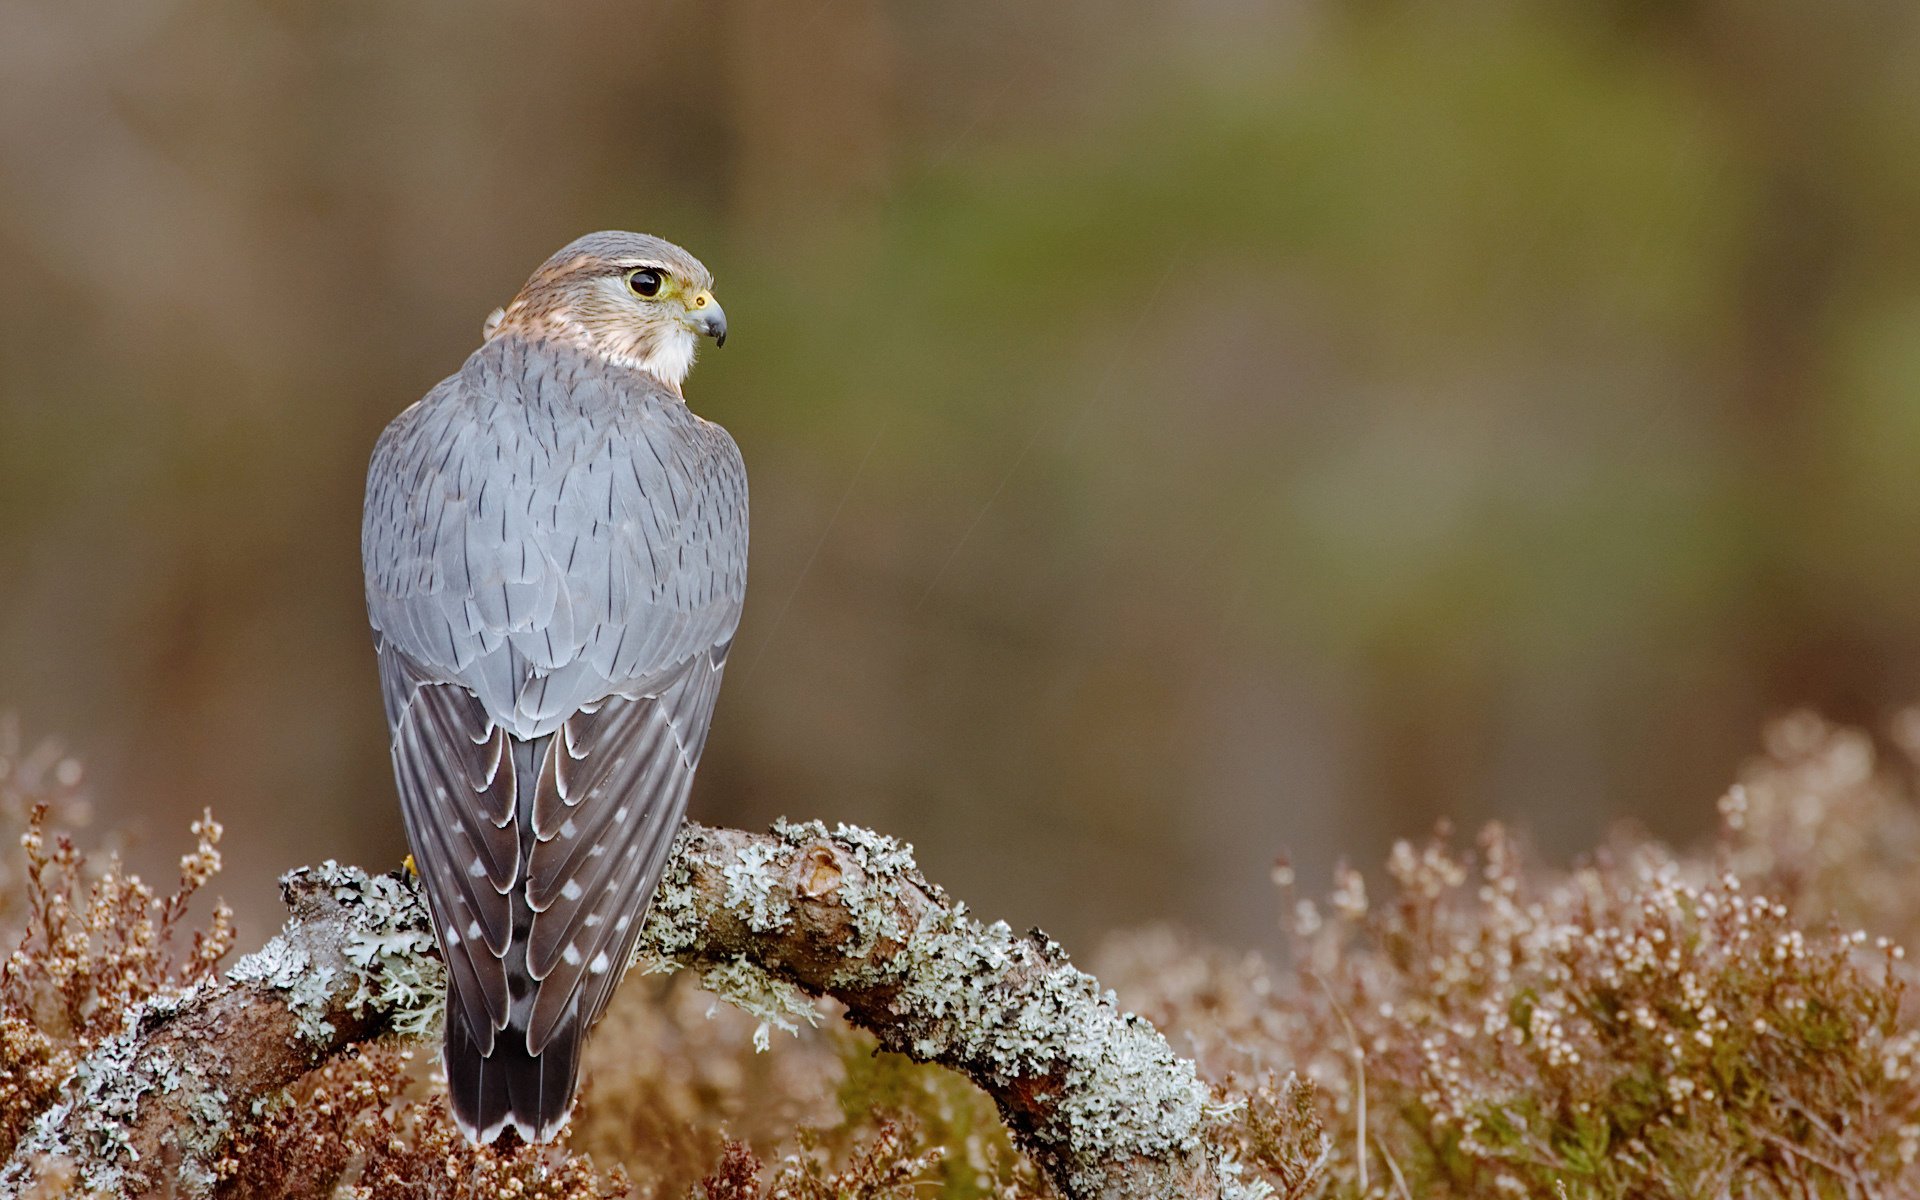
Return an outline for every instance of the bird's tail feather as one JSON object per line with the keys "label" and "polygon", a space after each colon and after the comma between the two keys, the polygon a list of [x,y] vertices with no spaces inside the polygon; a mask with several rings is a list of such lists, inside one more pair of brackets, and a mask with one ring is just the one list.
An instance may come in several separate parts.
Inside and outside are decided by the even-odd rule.
{"label": "bird's tail feather", "polygon": [[467,1025],[467,1017],[457,1008],[448,1008],[446,1028],[445,1060],[453,1119],[471,1141],[483,1144],[494,1140],[510,1126],[527,1142],[548,1142],[558,1133],[566,1118],[577,1087],[580,1051],[579,1024],[573,1021],[559,1031],[538,1056],[527,1052],[524,1030],[508,1029],[496,1034],[492,1054],[483,1054]]}
{"label": "bird's tail feather", "polygon": [[[510,1126],[527,1142],[548,1142],[561,1130],[577,1089],[583,1030],[576,1011],[562,1018],[539,1054],[529,1053],[527,1036],[536,986],[526,963],[533,914],[521,889],[515,888],[511,938],[504,958],[510,999],[506,1026],[486,1038],[470,1026],[469,1009],[451,995],[447,1006],[443,1055],[454,1121],[470,1140],[482,1144],[495,1140]],[[517,816],[522,825],[520,880],[526,876],[526,858],[532,846],[531,801],[542,762],[552,735],[529,741],[513,740],[511,748],[518,789]],[[449,987],[457,987],[457,977],[450,977]]]}

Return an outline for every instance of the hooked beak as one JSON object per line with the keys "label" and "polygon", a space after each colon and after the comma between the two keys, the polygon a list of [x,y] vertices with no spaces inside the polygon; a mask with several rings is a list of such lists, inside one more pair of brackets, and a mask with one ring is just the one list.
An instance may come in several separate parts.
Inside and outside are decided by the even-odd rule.
{"label": "hooked beak", "polygon": [[710,291],[703,289],[694,297],[687,310],[687,318],[693,329],[700,335],[714,338],[717,346],[724,346],[727,334],[727,321],[724,311]]}

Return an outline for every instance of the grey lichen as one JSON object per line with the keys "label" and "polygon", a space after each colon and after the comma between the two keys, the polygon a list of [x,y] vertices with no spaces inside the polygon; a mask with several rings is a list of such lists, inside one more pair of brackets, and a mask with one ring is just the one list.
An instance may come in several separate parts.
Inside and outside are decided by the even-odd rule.
{"label": "grey lichen", "polygon": [[740,849],[734,861],[722,868],[726,888],[725,905],[743,914],[749,929],[761,933],[778,931],[786,926],[790,918],[790,899],[779,879],[765,870],[779,852],[777,847],[762,843],[750,843]]}
{"label": "grey lichen", "polygon": [[[170,1094],[198,1084],[192,1064],[171,1053],[151,1047],[145,1037],[153,1023],[192,1003],[202,989],[196,988],[138,1005],[126,1014],[121,1031],[104,1040],[70,1075],[62,1101],[41,1114],[18,1145],[0,1177],[0,1198],[33,1193],[36,1162],[61,1162],[76,1170],[78,1182],[91,1193],[128,1196],[140,1192],[144,1183],[132,1175],[142,1160],[130,1131],[144,1098],[153,1093]],[[201,1103],[201,1094],[186,1106],[186,1124],[173,1130],[181,1155],[175,1172],[183,1187],[210,1190],[213,1180],[208,1154],[227,1139],[231,1125],[224,1094],[211,1088],[212,1103]]]}
{"label": "grey lichen", "polygon": [[796,1035],[802,1021],[811,1026],[817,1024],[819,1015],[815,1001],[794,985],[769,974],[741,955],[731,960],[704,968],[700,976],[703,989],[756,1018],[759,1022],[753,1036],[756,1051],[765,1052],[770,1048],[770,1031],[775,1028]]}
{"label": "grey lichen", "polygon": [[395,1031],[418,1036],[432,1030],[444,1005],[445,967],[432,953],[434,944],[423,905],[416,892],[392,875],[374,876],[330,860],[283,877],[281,886],[291,894],[302,888],[324,888],[346,917],[337,948],[345,970],[314,963],[298,910],[282,933],[254,954],[242,959],[229,973],[229,979],[277,990],[299,1020],[298,1036],[317,1044],[327,1041],[334,1032],[328,1012],[341,1002],[354,1014],[383,1016]]}
{"label": "grey lichen", "polygon": [[[1178,1057],[1152,1026],[1119,1008],[1113,993],[1067,963],[1057,943],[1034,936],[1020,937],[1001,921],[983,927],[957,907],[932,910],[885,969],[899,984],[891,1007],[915,1058],[970,1065],[970,1073],[1006,1082],[1040,1077],[1057,1081],[1056,1098],[1034,1132],[1046,1143],[1073,1149],[1085,1158],[1069,1166],[1091,1190],[1115,1155],[1164,1159],[1200,1151],[1204,1107],[1209,1095],[1191,1063]],[[1020,978],[1019,987],[1005,986],[1010,975]]]}
{"label": "grey lichen", "polygon": [[[1250,1181],[1203,1135],[1209,1091],[1148,1023],[1120,1010],[1114,996],[1070,964],[1059,946],[1038,932],[1020,936],[1002,922],[982,925],[920,876],[910,846],[858,827],[781,822],[769,837],[691,827],[681,833],[634,956],[649,969],[695,967],[709,990],[760,1019],[754,1041],[764,1049],[771,1031],[818,1018],[813,995],[832,994],[888,1047],[961,1070],[993,1095],[1011,1126],[1069,1197],[1191,1195],[1197,1200],[1260,1200],[1263,1185]],[[284,1080],[368,1030],[424,1035],[438,1019],[445,985],[423,904],[405,879],[367,875],[329,862],[282,880],[294,916],[280,936],[229,972],[227,988],[269,993],[294,1017],[293,1059]],[[54,1159],[82,1163],[87,1185],[117,1195],[139,1161],[133,1132],[146,1094],[192,1088],[176,1105],[189,1128],[166,1131],[186,1161],[180,1195],[207,1195],[213,1184],[208,1168],[231,1138],[226,1115],[270,1110],[279,1085],[255,1083],[237,1097],[190,1073],[189,1052],[157,1053],[144,1040],[153,1024],[178,1019],[205,998],[171,997],[150,1002],[74,1073],[58,1105],[43,1116],[0,1178],[0,1200],[19,1194],[24,1163]]]}
{"label": "grey lichen", "polygon": [[[845,990],[891,989],[894,1026],[888,1036],[918,1059],[966,1065],[971,1074],[1004,1084],[1037,1077],[1057,1080],[1057,1099],[1034,1132],[1049,1144],[1084,1148],[1089,1160],[1074,1166],[1089,1189],[1114,1154],[1160,1159],[1199,1152],[1208,1092],[1191,1063],[1178,1057],[1151,1025],[1119,1009],[1114,994],[1069,964],[1059,945],[1039,934],[1019,937],[1003,921],[984,925],[970,918],[964,904],[928,905],[913,929],[902,929],[897,901],[904,887],[933,892],[919,872],[911,847],[873,831],[841,824],[830,833],[819,823],[781,823],[773,835],[797,849],[829,838],[858,868],[839,879],[837,893],[860,937],[831,984]],[[870,954],[883,939],[899,948],[877,958]],[[767,877],[755,886],[776,889],[777,878]]]}
{"label": "grey lichen", "polygon": [[[699,961],[705,987],[762,1020],[755,1041],[813,1011],[793,984],[790,952],[716,954],[709,926],[723,915],[755,934],[783,934],[796,920],[797,895],[831,901],[841,921],[831,960],[808,976],[806,988],[846,996],[881,997],[886,1011],[868,1020],[886,1043],[917,1058],[959,1067],[998,1095],[1044,1093],[1046,1102],[1010,1115],[1032,1146],[1043,1148],[1073,1195],[1102,1195],[1112,1182],[1115,1161],[1186,1162],[1205,1155],[1205,1108],[1210,1095],[1191,1063],[1178,1057],[1150,1024],[1120,1009],[1114,996],[1070,964],[1060,947],[1042,934],[1018,935],[1003,922],[981,925],[924,880],[908,846],[863,828],[783,821],[773,826],[773,843],[717,835],[708,843],[682,845],[645,929],[649,966]],[[702,866],[721,875],[717,912],[705,909],[691,860],[704,854]],[[1215,1169],[1222,1194],[1255,1200],[1260,1188]]]}
{"label": "grey lichen", "polygon": [[417,1037],[432,1033],[444,1013],[445,965],[433,954],[435,944],[416,893],[392,876],[361,877],[336,884],[335,897],[345,901],[342,891],[347,889],[369,919],[348,927],[341,949],[350,966],[356,989],[347,1004],[356,1013],[376,1012],[384,1015],[396,1032]]}
{"label": "grey lichen", "polygon": [[837,823],[833,832],[833,838],[852,852],[856,860],[870,876],[913,876],[924,887],[926,882],[919,878],[919,869],[914,859],[912,845],[863,827]]}
{"label": "grey lichen", "polygon": [[[758,1020],[753,1039],[757,1051],[769,1050],[773,1028],[797,1034],[801,1022],[816,1024],[819,1016],[814,1001],[797,987],[765,971],[744,956],[737,955],[700,967],[702,988]],[[682,831],[670,866],[657,889],[630,967],[648,973],[671,972],[687,965],[685,957],[705,940],[687,852],[689,831]],[[791,893],[774,866],[779,847],[756,841],[745,846],[720,867],[724,905],[738,915],[753,933],[772,933],[786,928],[791,920]]]}
{"label": "grey lichen", "polygon": [[[154,997],[126,1013],[121,1030],[96,1047],[64,1081],[61,1100],[37,1118],[0,1174],[0,1200],[33,1194],[44,1164],[62,1164],[89,1193],[108,1195],[170,1194],[185,1197],[211,1197],[217,1183],[218,1163],[233,1139],[235,1118],[256,1115],[278,1090],[230,1095],[233,1073],[239,1055],[252,1065],[276,1052],[264,1046],[229,1046],[191,1022],[213,1019],[222,1033],[247,993],[266,993],[294,1019],[290,1053],[280,1052],[286,1081],[361,1033],[340,1028],[349,1016],[364,1018],[359,1025],[417,1034],[432,1026],[442,1002],[444,970],[434,957],[424,907],[411,889],[394,877],[376,878],[331,862],[287,876],[282,886],[295,912],[281,933],[230,969],[224,982]],[[153,1148],[164,1147],[166,1163],[154,1159]]]}
{"label": "grey lichen", "polygon": [[630,963],[630,968],[652,973],[675,970],[682,966],[682,959],[698,945],[701,932],[696,917],[698,897],[690,865],[689,844],[697,836],[693,827],[685,827],[677,835],[667,868],[656,890]]}
{"label": "grey lichen", "polygon": [[834,828],[833,840],[848,851],[859,870],[842,881],[841,891],[860,937],[853,950],[858,955],[867,955],[884,940],[898,941],[907,934],[890,899],[898,886],[907,885],[930,891],[930,887],[920,875],[911,845],[864,828],[840,823]]}
{"label": "grey lichen", "polygon": [[1217,1166],[1222,1181],[1221,1200],[1270,1200],[1276,1193],[1272,1185],[1261,1179],[1246,1177],[1246,1166],[1230,1156],[1222,1159]]}
{"label": "grey lichen", "polygon": [[298,1019],[297,1035],[310,1043],[324,1043],[335,1033],[328,1011],[334,992],[334,971],[327,966],[316,967],[307,949],[284,934],[269,941],[259,952],[243,957],[229,972],[227,977],[235,983],[249,984],[277,991],[285,997],[285,1003]]}

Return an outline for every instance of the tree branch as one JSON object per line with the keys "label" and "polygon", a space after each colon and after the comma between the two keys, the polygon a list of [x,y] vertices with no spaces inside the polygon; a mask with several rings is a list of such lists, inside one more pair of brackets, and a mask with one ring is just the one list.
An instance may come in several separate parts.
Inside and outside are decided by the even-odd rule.
{"label": "tree branch", "polygon": [[[692,825],[681,834],[635,958],[652,969],[696,968],[706,986],[775,1025],[808,1011],[807,996],[831,995],[886,1048],[961,1071],[990,1095],[1017,1139],[1070,1199],[1175,1196],[1227,1200],[1241,1189],[1204,1133],[1208,1089],[1147,1022],[1118,1010],[1115,1000],[1039,932],[1016,936],[1003,922],[982,926],[921,876],[907,848],[862,828],[778,824],[766,835]],[[109,1195],[210,1196],[236,1131],[268,1100],[311,1068],[361,1041],[390,1032],[424,1034],[438,1019],[444,980],[421,901],[408,881],[327,864],[290,873],[282,884],[292,915],[284,931],[215,984],[143,1006],[78,1068],[0,1173],[0,1200],[29,1196],[56,1173]]]}

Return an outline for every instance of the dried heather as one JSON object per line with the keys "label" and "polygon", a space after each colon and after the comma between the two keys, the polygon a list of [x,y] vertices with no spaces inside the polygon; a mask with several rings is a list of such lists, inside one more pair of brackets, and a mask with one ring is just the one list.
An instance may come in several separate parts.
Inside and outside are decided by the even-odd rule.
{"label": "dried heather", "polygon": [[163,896],[112,859],[93,870],[68,834],[48,830],[50,802],[40,801],[25,812],[18,897],[24,922],[12,951],[0,966],[0,1156],[10,1152],[31,1120],[49,1105],[71,1069],[106,1038],[120,1030],[127,1012],[153,997],[180,992],[213,978],[233,943],[232,912],[217,902],[204,929],[185,930],[192,900],[220,869],[220,826],[208,812],[192,825],[196,848],[182,858],[178,885]]}
{"label": "dried heather", "polygon": [[[1470,855],[1441,838],[1394,848],[1382,897],[1372,901],[1358,872],[1343,871],[1324,905],[1289,896],[1290,966],[1278,970],[1250,958],[1181,951],[1163,936],[1128,940],[1109,975],[1146,1015],[1174,1029],[1212,1076],[1297,1069],[1322,1092],[1332,1151],[1327,1182],[1334,1195],[1647,1197],[1907,1194],[1920,1187],[1920,1093],[1914,1078],[1920,1038],[1903,1012],[1907,963],[1885,931],[1913,929],[1920,902],[1899,882],[1920,846],[1911,789],[1899,770],[1877,762],[1867,737],[1797,716],[1768,731],[1765,754],[1724,802],[1722,837],[1699,856],[1676,856],[1655,845],[1618,843],[1568,872],[1539,867],[1500,826],[1488,827]],[[1279,1193],[1290,1180],[1251,1164]],[[1305,1159],[1312,1142],[1297,1139],[1291,1158]],[[1305,1130],[1306,1114],[1279,1129]]]}
{"label": "dried heather", "polygon": [[[1800,715],[1777,724],[1720,805],[1721,834],[1695,854],[1621,837],[1570,870],[1543,866],[1497,825],[1463,848],[1447,835],[1397,846],[1378,876],[1344,869],[1323,901],[1295,896],[1282,870],[1285,961],[1200,947],[1162,930],[1115,940],[1100,974],[1196,1062],[1213,1089],[1206,1129],[1226,1152],[1230,1194],[1239,1198],[1524,1196],[1773,1198],[1920,1194],[1920,1033],[1905,989],[1913,970],[1898,944],[1920,929],[1920,890],[1909,885],[1920,842],[1913,783],[1919,713],[1896,724],[1889,754],[1864,735]],[[430,1049],[395,1037],[316,1070],[258,1115],[222,1167],[222,1196],[380,1200],[498,1195],[558,1200],[905,1200],[1036,1200],[1051,1193],[1009,1139],[989,1100],[958,1075],[881,1053],[821,1004],[818,1021],[758,1052],[756,1019],[720,1004],[687,975],[630,979],[592,1044],[585,1089],[565,1145],[470,1149],[448,1120]],[[189,900],[218,867],[218,826],[203,818],[177,894],[162,899],[111,865],[95,873],[33,804],[19,810],[25,853],[13,887],[19,945],[0,980],[0,1116],[10,1142],[75,1060],[140,999],[211,976],[229,938],[223,912],[197,941],[181,933]]]}
{"label": "dried heather", "polygon": [[1764,733],[1762,754],[1744,768],[1737,783],[1720,799],[1721,847],[1727,865],[1745,879],[1760,880],[1801,919],[1818,923],[1831,919],[1906,943],[1920,933],[1920,890],[1914,886],[1915,865],[1920,862],[1920,804],[1915,803],[1912,771],[1920,756],[1920,708],[1901,715],[1891,725],[1894,754],[1881,754],[1865,731],[1836,727],[1810,713],[1800,713],[1774,723]]}
{"label": "dried heather", "polygon": [[453,1123],[442,1095],[429,1084],[426,1052],[392,1037],[360,1047],[357,1052],[311,1072],[237,1144],[219,1194],[249,1200],[464,1200],[478,1196],[539,1200],[619,1200],[634,1194],[622,1172],[597,1168],[592,1157],[555,1147],[530,1146],[510,1137],[488,1148],[473,1148]]}
{"label": "dried heather", "polygon": [[839,1075],[837,1049],[826,1029],[805,1028],[795,1037],[781,1036],[765,1054],[755,1050],[756,1020],[701,990],[693,974],[629,976],[588,1045],[583,1097],[570,1128],[567,1144],[602,1161],[623,1164],[641,1195],[680,1198],[708,1171],[730,1138],[773,1152],[801,1125],[829,1123],[839,1118],[833,1095]]}
{"label": "dried heather", "polygon": [[[0,831],[24,831],[30,813],[43,808],[47,826],[73,832],[89,825],[93,809],[85,791],[83,764],[67,754],[57,741],[44,740],[29,745],[23,738],[17,717],[0,713]],[[27,894],[23,863],[9,855],[0,855],[0,936],[9,946],[19,940]]]}
{"label": "dried heather", "polygon": [[765,1166],[744,1142],[728,1141],[714,1167],[689,1194],[696,1200],[909,1200],[930,1194],[931,1176],[946,1153],[939,1147],[925,1147],[921,1134],[910,1119],[880,1117],[867,1136],[855,1142],[836,1165],[822,1145],[818,1132],[807,1127],[796,1132],[795,1149],[782,1159],[765,1185],[760,1182]]}

